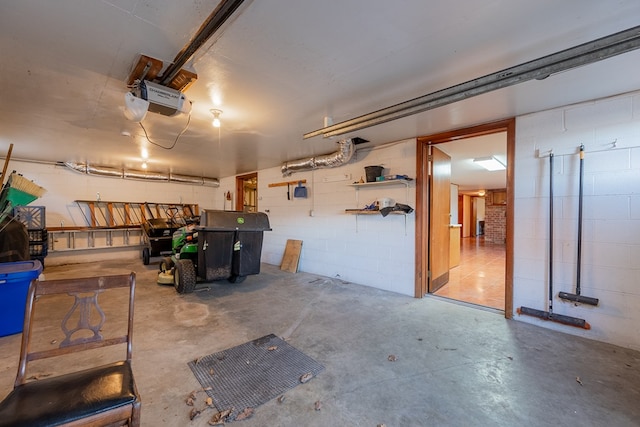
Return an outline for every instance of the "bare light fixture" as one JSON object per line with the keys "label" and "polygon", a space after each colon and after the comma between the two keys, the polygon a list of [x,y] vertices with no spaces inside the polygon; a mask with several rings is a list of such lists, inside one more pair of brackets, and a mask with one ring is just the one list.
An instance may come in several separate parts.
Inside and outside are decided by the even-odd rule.
{"label": "bare light fixture", "polygon": [[490,171],[506,170],[506,166],[501,162],[493,156],[477,158],[472,161],[477,164]]}
{"label": "bare light fixture", "polygon": [[219,128],[221,125],[221,123],[219,117],[222,113],[222,111],[218,109],[211,109],[210,111],[213,115],[214,117],[212,123],[213,127]]}

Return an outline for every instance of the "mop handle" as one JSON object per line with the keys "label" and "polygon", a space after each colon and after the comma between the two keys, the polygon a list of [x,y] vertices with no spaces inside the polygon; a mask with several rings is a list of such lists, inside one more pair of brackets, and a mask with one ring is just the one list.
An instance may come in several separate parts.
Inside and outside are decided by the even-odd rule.
{"label": "mop handle", "polygon": [[550,192],[549,213],[549,280],[549,305],[548,310],[551,315],[553,312],[553,244],[553,160],[554,156],[552,152],[550,154],[550,173],[549,188]]}
{"label": "mop handle", "polygon": [[579,184],[578,219],[577,242],[577,262],[576,285],[576,293],[579,297],[581,293],[581,256],[582,236],[582,232],[583,190],[584,161],[584,145],[581,144],[580,149],[579,176]]}

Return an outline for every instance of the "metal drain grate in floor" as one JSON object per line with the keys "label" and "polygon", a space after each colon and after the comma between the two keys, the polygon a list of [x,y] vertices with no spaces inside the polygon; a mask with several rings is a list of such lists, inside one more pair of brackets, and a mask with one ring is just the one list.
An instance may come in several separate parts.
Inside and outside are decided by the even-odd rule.
{"label": "metal drain grate in floor", "polygon": [[314,377],[325,369],[324,367],[313,359],[274,335],[271,334],[238,346],[196,359],[187,363],[204,389],[211,388],[208,392],[218,410],[234,409],[229,418],[234,420],[236,415],[247,407],[254,408],[278,396],[300,384],[302,376],[310,373]]}

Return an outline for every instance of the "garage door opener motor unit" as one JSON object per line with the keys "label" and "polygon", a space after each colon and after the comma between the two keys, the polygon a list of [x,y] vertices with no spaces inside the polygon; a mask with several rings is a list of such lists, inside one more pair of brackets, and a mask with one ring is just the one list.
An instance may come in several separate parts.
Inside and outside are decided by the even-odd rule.
{"label": "garage door opener motor unit", "polygon": [[130,120],[137,122],[142,121],[148,112],[152,112],[167,116],[174,116],[180,113],[188,114],[191,109],[191,104],[183,92],[148,81],[144,80],[135,85],[130,92],[125,93],[125,116]]}

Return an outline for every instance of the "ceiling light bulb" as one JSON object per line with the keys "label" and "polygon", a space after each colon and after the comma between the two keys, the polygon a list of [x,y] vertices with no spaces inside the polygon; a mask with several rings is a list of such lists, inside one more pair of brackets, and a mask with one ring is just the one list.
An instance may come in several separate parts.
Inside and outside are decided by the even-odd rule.
{"label": "ceiling light bulb", "polygon": [[212,113],[214,117],[212,123],[213,127],[219,128],[221,125],[221,123],[219,117],[222,112],[221,110],[215,109],[211,109],[210,112]]}
{"label": "ceiling light bulb", "polygon": [[146,148],[142,148],[141,151],[141,156],[143,159],[147,159],[149,156],[148,150]]}
{"label": "ceiling light bulb", "polygon": [[147,164],[148,163],[144,162],[142,164],[142,169],[147,169]]}

